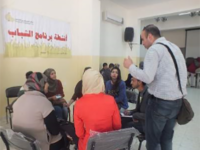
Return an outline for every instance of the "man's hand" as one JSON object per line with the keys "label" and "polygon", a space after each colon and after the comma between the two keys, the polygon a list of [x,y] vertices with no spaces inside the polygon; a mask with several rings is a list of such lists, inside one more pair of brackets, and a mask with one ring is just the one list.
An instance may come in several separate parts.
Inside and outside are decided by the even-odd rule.
{"label": "man's hand", "polygon": [[130,56],[127,58],[125,58],[123,64],[125,68],[129,69],[129,68],[133,63],[132,58],[131,60]]}

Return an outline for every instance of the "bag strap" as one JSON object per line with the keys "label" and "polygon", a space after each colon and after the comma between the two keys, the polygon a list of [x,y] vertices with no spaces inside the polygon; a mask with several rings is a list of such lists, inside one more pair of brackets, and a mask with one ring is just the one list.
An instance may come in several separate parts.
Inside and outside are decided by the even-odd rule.
{"label": "bag strap", "polygon": [[173,53],[169,47],[169,46],[166,45],[162,43],[158,43],[156,44],[160,44],[166,47],[168,50],[173,60],[175,66],[176,72],[178,78],[178,82],[181,93],[183,94],[183,93],[180,80],[180,76],[178,68],[177,62]]}

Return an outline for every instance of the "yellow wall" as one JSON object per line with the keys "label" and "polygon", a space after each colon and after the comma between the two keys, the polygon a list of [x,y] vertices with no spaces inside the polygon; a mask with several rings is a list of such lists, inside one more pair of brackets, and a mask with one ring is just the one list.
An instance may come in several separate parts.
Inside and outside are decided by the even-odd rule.
{"label": "yellow wall", "polygon": [[63,85],[65,94],[65,98],[66,100],[70,100],[74,90],[74,88],[76,84],[81,78],[85,66],[90,66],[95,69],[99,70],[99,56],[71,56],[73,57],[69,59],[51,58],[4,58],[2,54],[0,56],[0,68],[1,73],[0,78],[0,111],[0,117],[4,116],[5,114],[6,99],[5,94],[5,89],[9,87],[23,85],[25,81],[25,73],[30,70],[35,71],[43,72],[45,69],[49,68],[53,68],[56,70],[57,74],[57,78],[61,80]]}
{"label": "yellow wall", "polygon": [[32,1],[22,0],[1,0],[0,5],[0,18],[2,17],[1,12],[3,8],[7,8],[22,11],[36,15],[47,17],[54,19],[58,21],[62,21],[66,22],[70,24],[71,32],[72,57],[68,59],[52,58],[3,58],[4,49],[3,45],[4,45],[2,30],[2,19],[0,19],[0,117],[5,116],[5,108],[6,104],[5,91],[6,88],[13,86],[23,85],[25,81],[25,73],[30,70],[43,72],[46,69],[50,67],[55,69],[57,73],[57,78],[61,80],[63,84],[64,88],[65,95],[66,101],[70,99],[73,93],[74,87],[81,78],[83,71],[84,67],[89,66],[93,67],[95,69],[99,70],[99,65],[100,25],[100,0],[58,0],[36,0]]}

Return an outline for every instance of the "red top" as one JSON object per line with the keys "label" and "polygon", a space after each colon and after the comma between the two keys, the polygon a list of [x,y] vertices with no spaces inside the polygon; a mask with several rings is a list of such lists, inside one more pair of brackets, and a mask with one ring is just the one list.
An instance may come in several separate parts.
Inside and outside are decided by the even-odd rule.
{"label": "red top", "polygon": [[79,142],[78,147],[79,150],[86,150],[87,144],[90,134],[90,130],[100,132],[104,132],[121,129],[121,120],[119,111],[115,101],[113,97],[108,95],[103,94],[105,93],[101,93],[99,94],[87,94],[85,95],[77,101],[75,105],[74,118],[74,122],[76,133],[76,134],[79,138]]}
{"label": "red top", "polygon": [[48,98],[59,94],[63,97],[65,96],[64,93],[62,84],[60,80],[57,80],[57,85],[58,83],[57,88],[58,89],[54,92],[50,92],[46,93],[46,97]]}

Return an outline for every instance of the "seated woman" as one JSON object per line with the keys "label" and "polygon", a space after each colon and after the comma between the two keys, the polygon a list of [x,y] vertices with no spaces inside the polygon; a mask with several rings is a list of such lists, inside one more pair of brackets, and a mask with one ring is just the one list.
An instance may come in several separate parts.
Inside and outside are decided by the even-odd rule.
{"label": "seated woman", "polygon": [[[68,107],[70,107],[70,105],[76,101],[76,100],[81,98],[82,96],[82,80],[80,80],[76,85],[74,91],[74,93],[69,103],[68,102]],[[91,69],[91,67],[87,67],[85,68],[83,74],[86,70]]]}
{"label": "seated woman", "polygon": [[65,96],[64,94],[63,87],[61,81],[56,79],[56,73],[54,69],[48,68],[50,69],[45,70],[44,73],[47,77],[47,83],[48,83],[46,87],[45,88],[48,92],[46,93],[46,97],[51,101],[54,107],[56,114],[57,118],[62,119],[66,119],[67,121],[68,113],[67,103],[63,97]]}
{"label": "seated woman", "polygon": [[27,80],[25,84],[26,84],[25,88],[25,94],[24,94],[18,98],[18,100],[14,103],[13,108],[13,130],[16,132],[20,132],[30,137],[32,137],[36,139],[42,150],[57,150],[63,147],[63,142],[62,138],[60,134],[59,125],[56,118],[54,109],[49,101],[44,94],[44,89],[46,81],[46,77],[42,74],[38,72],[36,73],[32,73]]}
{"label": "seated woman", "polygon": [[104,93],[105,88],[103,78],[101,74],[97,71],[92,69],[89,69],[84,73],[83,78],[83,90],[82,88],[83,97],[78,100],[75,105],[74,118],[75,128],[76,134],[79,138],[78,150],[85,150],[87,145],[88,140],[90,136],[90,131],[105,132],[115,130],[117,130],[121,128],[121,120],[118,108],[113,97],[105,94]]}
{"label": "seated woman", "polygon": [[119,109],[120,109],[120,112],[124,112],[128,107],[128,103],[126,93],[126,87],[125,82],[121,80],[121,73],[119,68],[118,67],[114,67],[113,69],[112,67],[111,74],[111,80],[107,81],[106,84],[106,93],[109,95],[113,96],[117,104]]}

